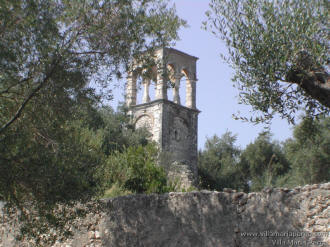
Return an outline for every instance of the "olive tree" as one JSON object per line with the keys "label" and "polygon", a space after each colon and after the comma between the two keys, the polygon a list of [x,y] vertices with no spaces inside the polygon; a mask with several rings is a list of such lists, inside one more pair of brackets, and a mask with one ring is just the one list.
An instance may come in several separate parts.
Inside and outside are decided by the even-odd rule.
{"label": "olive tree", "polygon": [[210,9],[206,14],[208,19],[203,26],[225,42],[229,52],[221,55],[235,71],[233,79],[240,92],[239,97],[240,103],[252,106],[252,110],[259,114],[249,119],[241,116],[236,118],[254,122],[264,121],[269,122],[276,113],[290,122],[294,122],[297,111],[304,110],[310,116],[315,116],[329,112],[330,104],[330,85],[328,72],[329,60],[328,0],[291,0],[287,1],[275,0],[211,0]]}

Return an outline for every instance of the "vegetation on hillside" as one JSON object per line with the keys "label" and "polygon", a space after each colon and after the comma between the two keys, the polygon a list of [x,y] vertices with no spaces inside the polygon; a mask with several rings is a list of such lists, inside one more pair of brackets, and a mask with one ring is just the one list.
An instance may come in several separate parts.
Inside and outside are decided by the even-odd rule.
{"label": "vegetation on hillside", "polygon": [[198,166],[201,184],[201,188],[216,190],[223,190],[225,187],[247,192],[252,191],[259,191],[266,187],[292,187],[300,185],[330,182],[330,117],[322,118],[318,120],[307,117],[302,120],[300,124],[295,127],[293,137],[282,143],[272,141],[270,132],[264,132],[260,133],[256,140],[248,145],[243,150],[235,146],[236,137],[231,132],[227,132],[220,137],[214,136],[208,139],[206,143],[203,151],[199,151],[199,161]]}

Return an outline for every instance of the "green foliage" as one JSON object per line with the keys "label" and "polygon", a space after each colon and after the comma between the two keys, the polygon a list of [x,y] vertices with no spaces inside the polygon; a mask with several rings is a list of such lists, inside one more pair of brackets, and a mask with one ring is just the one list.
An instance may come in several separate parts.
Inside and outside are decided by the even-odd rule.
{"label": "green foliage", "polygon": [[299,185],[321,183],[330,181],[330,119],[329,117],[318,120],[314,120],[307,117],[295,128],[293,139],[286,140],[285,146],[286,154],[292,165],[292,169],[288,176],[284,178],[286,183],[291,187]]}
{"label": "green foliage", "polygon": [[[86,84],[91,81],[106,88],[114,76],[120,77],[133,57],[147,57],[156,46],[166,46],[173,40],[177,39],[177,29],[185,23],[175,15],[175,9],[166,7],[166,1],[156,1],[152,0],[140,1],[68,1],[36,0],[32,1],[18,0],[13,1],[5,0],[1,2],[0,14],[2,22],[0,45],[0,95],[1,105],[7,106],[1,108],[0,121],[2,134],[24,114],[27,106],[33,98],[39,97],[46,91],[53,91],[53,95],[57,95],[55,89],[63,86],[63,93],[79,102],[81,95],[91,90]],[[110,91],[104,90],[104,95],[108,95]],[[142,51],[146,56],[141,56]]]}
{"label": "green foliage", "polygon": [[[40,232],[47,234],[50,228],[57,229],[57,237],[64,237],[68,234],[66,229],[62,229],[65,223],[74,219],[77,215],[59,214],[53,215],[53,210],[59,204],[72,206],[76,201],[86,202],[92,198],[99,198],[103,196],[116,196],[134,193],[160,193],[175,189],[167,185],[166,176],[163,170],[156,165],[157,150],[152,144],[146,144],[148,135],[145,130],[135,130],[130,126],[125,112],[114,112],[110,107],[94,108],[87,104],[81,105],[64,122],[56,117],[40,119],[38,114],[31,116],[25,114],[27,122],[19,121],[13,125],[15,132],[8,131],[0,146],[1,155],[0,178],[0,200],[8,202],[8,206],[17,206],[21,211],[22,235],[27,234],[39,241]],[[44,106],[48,114],[53,115],[50,108],[42,104],[37,113],[41,113]]]}
{"label": "green foliage", "polygon": [[[42,233],[46,234],[51,228],[58,229],[57,236],[65,235],[67,231],[63,231],[61,222],[72,220],[71,215],[64,214],[58,215],[53,215],[52,210],[58,203],[69,204],[73,201],[84,201],[102,192],[100,185],[102,181],[99,175],[100,163],[104,162],[104,155],[101,151],[102,138],[99,131],[94,131],[86,126],[81,119],[70,118],[62,121],[63,115],[59,115],[46,105],[41,104],[38,108],[38,114],[24,114],[24,121],[19,121],[8,130],[0,145],[0,200],[7,202],[7,206],[18,209],[21,213],[20,220],[23,235],[27,234],[35,239],[38,244]],[[88,117],[76,109],[75,114]]]}
{"label": "green foliage", "polygon": [[116,112],[112,108],[108,107],[102,107],[99,112],[99,115],[101,119],[100,127],[102,128],[102,136],[103,140],[102,145],[102,152],[107,155],[111,154],[115,151],[123,151],[126,147],[133,146],[142,145],[146,145],[148,142],[147,138],[150,137],[150,133],[144,128],[140,128],[136,130],[134,128],[130,123],[129,115],[127,117],[126,111],[124,107],[120,106]]}
{"label": "green foliage", "polygon": [[[0,144],[0,160],[1,164],[0,168],[1,172],[0,181],[0,199],[8,202],[17,203],[37,200],[42,205],[49,205],[61,201],[73,200],[90,196],[97,192],[97,187],[98,179],[93,175],[98,168],[97,165],[102,162],[104,155],[100,152],[101,146],[100,133],[92,131],[88,126],[84,126],[83,121],[78,118],[89,117],[74,105],[67,107],[58,114],[58,109],[50,107],[43,102],[43,98],[33,99],[30,105],[22,120],[17,122],[11,129],[7,131]],[[62,106],[63,100],[59,97],[58,102],[55,96],[52,101]],[[72,117],[68,116],[72,113]]]}
{"label": "green foliage", "polygon": [[284,152],[281,146],[277,143],[271,141],[271,136],[269,132],[262,132],[254,142],[248,145],[242,153],[240,163],[240,167],[245,170],[245,178],[246,182],[252,183],[250,189],[253,191],[257,191],[262,189],[265,187],[272,187],[276,185],[276,181],[278,177],[286,173],[290,169],[290,165],[285,157]]}
{"label": "green foliage", "polygon": [[[276,113],[293,123],[298,110],[305,110],[309,116],[315,116],[322,113],[329,113],[329,88],[322,78],[320,83],[316,83],[318,75],[324,74],[326,82],[328,76],[326,71],[329,61],[329,54],[328,1],[322,0],[301,0],[279,1],[247,0],[212,0],[210,4],[211,11],[206,12],[208,21],[204,23],[205,29],[210,29],[214,35],[223,40],[228,48],[228,53],[222,55],[223,59],[230,64],[235,71],[234,82],[240,92],[240,103],[252,106],[253,112],[260,112],[259,116],[248,118],[240,116],[236,118],[257,123],[263,121],[269,122]],[[303,80],[309,81],[309,86],[303,86]],[[321,91],[327,96],[319,97]],[[317,87],[320,91],[315,91]]]}
{"label": "green foliage", "polygon": [[[51,97],[46,91],[42,97],[33,99],[24,115],[24,121],[19,121],[8,130],[0,145],[0,159],[1,163],[0,170],[1,174],[0,179],[0,199],[8,202],[17,203],[35,199],[41,207],[47,207],[58,202],[86,199],[101,194],[103,188],[101,183],[102,175],[101,167],[106,160],[108,155],[116,151],[122,151],[129,146],[135,146],[147,143],[147,130],[134,130],[128,123],[129,119],[124,112],[114,112],[110,107],[93,108],[93,100],[86,98],[86,103],[78,106],[65,97]],[[69,104],[63,109],[58,109],[47,104],[49,100],[62,107],[65,103]]]}
{"label": "green foliage", "polygon": [[293,139],[288,139],[282,144],[271,140],[271,134],[268,132],[261,132],[256,140],[248,145],[244,150],[240,150],[233,145],[237,138],[227,131],[221,138],[215,136],[207,140],[205,146],[205,150],[199,152],[199,160],[198,166],[201,183],[201,188],[220,190],[224,188],[230,188],[238,190],[251,191],[259,191],[266,187],[291,187],[308,184],[322,183],[330,181],[330,117],[315,119],[308,117],[304,117],[301,123],[294,128],[294,132]]}
{"label": "green foliage", "polygon": [[[84,201],[94,198],[99,198],[112,184],[105,184],[104,175],[105,164],[111,156],[124,151],[127,146],[147,145],[147,132],[143,130],[135,131],[128,123],[128,119],[123,111],[115,112],[109,108],[100,108],[103,99],[111,96],[110,86],[114,77],[121,78],[123,73],[128,69],[128,63],[134,58],[147,59],[155,47],[168,45],[177,38],[177,30],[185,23],[175,14],[175,9],[167,6],[167,1],[145,0],[110,1],[88,0],[84,1],[26,0],[1,0],[0,5],[0,185],[0,200],[6,202],[8,206],[16,206],[25,216],[22,220],[31,220],[34,225],[46,226],[45,222],[56,225],[61,219],[49,220],[52,210],[58,203],[69,204],[73,201]],[[160,180],[159,184],[150,178],[141,185],[138,181],[141,169],[132,165],[126,186],[133,191],[161,191],[161,184],[165,182],[161,172],[151,166],[151,160],[143,171],[153,175]],[[93,88],[102,88],[102,92],[97,94]],[[38,236],[38,229],[33,229],[32,235]],[[40,222],[33,222],[38,215]],[[33,211],[37,214],[28,213]]]}
{"label": "green foliage", "polygon": [[114,183],[109,189],[105,190],[104,195],[102,195],[102,198],[110,198],[132,194],[132,192],[128,190],[126,190],[118,185],[118,183]]}
{"label": "green foliage", "polygon": [[158,153],[156,146],[151,144],[144,146],[131,146],[122,152],[116,151],[108,157],[104,171],[104,178],[109,187],[114,184],[118,187],[122,189],[122,191],[130,191],[134,193],[162,193],[167,192],[171,189],[167,185],[166,172],[155,162],[157,161]]}
{"label": "green foliage", "polygon": [[[144,58],[157,46],[165,46],[177,38],[177,29],[185,23],[175,15],[175,9],[167,6],[167,1],[148,0],[144,1],[106,1],[90,0],[86,1],[20,0],[2,0],[0,4],[1,27],[0,52],[0,200],[19,205],[29,202],[46,208],[57,202],[85,199],[102,193],[100,168],[108,155],[117,150],[121,150],[130,145],[146,144],[146,132],[133,130],[126,121],[124,113],[114,113],[105,108],[100,111],[97,106],[101,103],[104,95],[111,96],[108,86],[114,77],[120,77],[128,67],[128,61],[135,57]],[[91,85],[102,86],[102,93],[96,94]]]}
{"label": "green foliage", "polygon": [[231,132],[227,132],[220,137],[216,136],[216,135],[211,138],[207,139],[205,146],[205,150],[199,152],[198,169],[199,174],[200,178],[200,186],[205,189],[217,190],[221,190],[224,188],[234,188],[240,190],[246,190],[246,185],[242,179],[243,175],[242,171],[238,165],[239,157],[240,153],[240,149],[234,145],[236,140],[236,136],[233,136]]}
{"label": "green foliage", "polygon": [[183,188],[182,187],[181,192],[189,192],[198,191],[199,189],[198,188],[194,186],[191,186],[187,188]]}

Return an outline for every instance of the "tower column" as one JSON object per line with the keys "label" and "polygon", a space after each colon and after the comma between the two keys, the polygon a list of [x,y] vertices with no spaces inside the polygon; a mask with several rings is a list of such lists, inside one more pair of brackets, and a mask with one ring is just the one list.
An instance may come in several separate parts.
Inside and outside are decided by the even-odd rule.
{"label": "tower column", "polygon": [[148,78],[144,78],[143,83],[144,89],[142,103],[146,103],[150,102],[149,88],[151,80]]}
{"label": "tower column", "polygon": [[165,79],[164,78],[164,73],[163,69],[158,69],[157,74],[156,94],[156,99],[168,99],[167,94],[167,84]]}
{"label": "tower column", "polygon": [[180,83],[181,77],[177,75],[175,78],[175,84],[173,90],[173,99],[174,103],[179,104],[181,104],[180,96],[179,91],[180,87]]}
{"label": "tower column", "polygon": [[189,79],[188,77],[187,81],[186,90],[186,107],[194,109],[196,109],[196,80],[194,79]]}
{"label": "tower column", "polygon": [[136,87],[136,78],[132,73],[127,76],[126,87],[126,97],[125,102],[126,100],[126,106],[128,107],[136,105],[137,88]]}

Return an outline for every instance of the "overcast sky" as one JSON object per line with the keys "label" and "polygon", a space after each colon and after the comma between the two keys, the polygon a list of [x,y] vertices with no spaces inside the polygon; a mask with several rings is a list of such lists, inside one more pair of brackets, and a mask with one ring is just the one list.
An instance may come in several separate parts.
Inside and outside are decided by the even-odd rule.
{"label": "overcast sky", "polygon": [[[202,21],[206,20],[205,13],[208,9],[209,0],[171,0],[176,6],[178,15],[188,22],[189,27],[179,31],[180,39],[173,48],[200,58],[197,62],[197,107],[201,112],[199,116],[198,137],[198,148],[203,148],[207,137],[210,137],[216,134],[220,136],[228,130],[237,135],[237,145],[243,148],[255,139],[265,126],[260,124],[256,126],[252,124],[233,119],[232,114],[239,111],[249,117],[252,113],[249,113],[250,108],[238,104],[238,90],[232,86],[231,77],[234,75],[232,69],[220,59],[220,53],[226,52],[226,48],[223,42],[215,38],[211,33],[201,29]],[[277,140],[282,141],[291,136],[292,130],[292,126],[287,124],[287,121],[278,118],[271,124],[271,130],[274,135],[273,138]],[[122,87],[114,92],[114,102],[112,103],[115,107],[117,101],[123,101],[122,91]],[[182,94],[183,102],[186,95]],[[169,99],[171,99],[171,92],[169,92]],[[180,88],[182,93],[184,88]]]}

